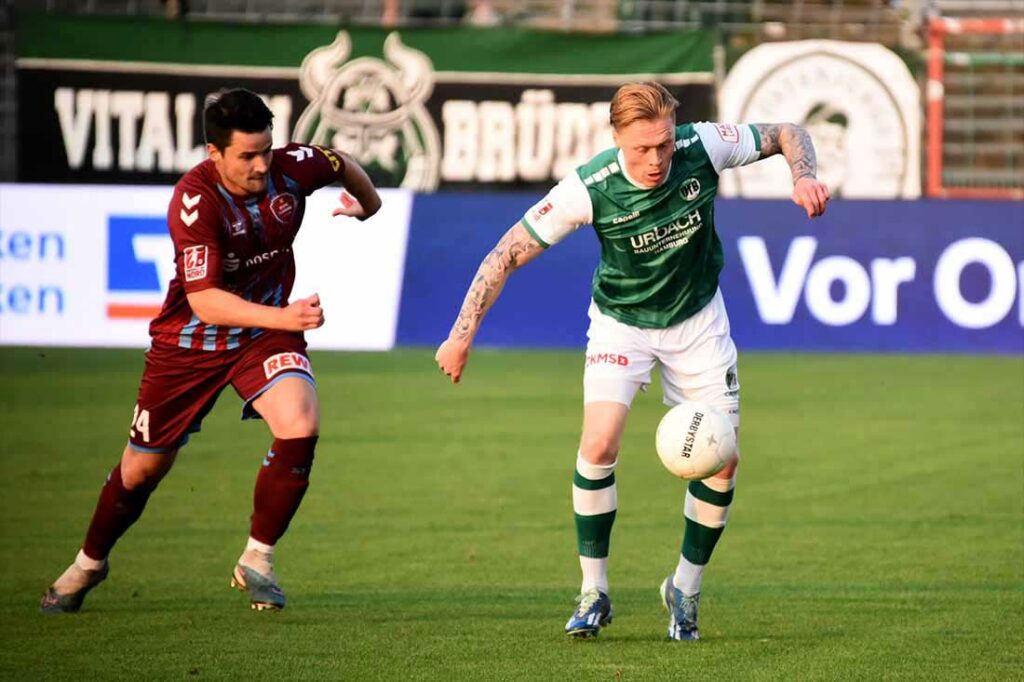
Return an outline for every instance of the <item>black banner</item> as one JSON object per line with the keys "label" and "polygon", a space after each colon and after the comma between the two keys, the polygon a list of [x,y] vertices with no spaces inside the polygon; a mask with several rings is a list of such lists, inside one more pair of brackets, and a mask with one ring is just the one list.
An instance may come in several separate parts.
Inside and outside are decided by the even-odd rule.
{"label": "black banner", "polygon": [[[245,87],[265,96],[275,115],[275,146],[290,140],[335,146],[357,158],[381,187],[406,187],[420,192],[441,189],[526,189],[540,192],[611,143],[607,104],[620,82],[610,77],[545,75],[433,73],[428,67],[413,75],[381,60],[364,59],[351,62],[328,76],[280,68],[196,67],[192,73],[171,65],[151,65],[142,71],[92,69],[80,62],[19,64],[18,77],[20,182],[61,183],[171,184],[206,155],[201,114],[205,96],[226,87]],[[680,102],[679,120],[707,120],[712,110],[712,87],[700,73],[690,82],[666,84]]]}

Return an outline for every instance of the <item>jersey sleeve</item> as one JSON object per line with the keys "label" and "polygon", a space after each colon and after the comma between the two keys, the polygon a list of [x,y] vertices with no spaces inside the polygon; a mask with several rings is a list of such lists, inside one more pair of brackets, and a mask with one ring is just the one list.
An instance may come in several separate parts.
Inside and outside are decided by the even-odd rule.
{"label": "jersey sleeve", "polygon": [[274,163],[280,165],[284,174],[296,183],[301,192],[306,196],[323,187],[341,181],[345,170],[345,161],[339,153],[329,148],[316,145],[292,143],[275,151]]}
{"label": "jersey sleeve", "polygon": [[716,172],[720,174],[723,170],[752,163],[760,158],[761,141],[757,132],[753,125],[745,124],[741,125],[722,123],[701,122],[694,125],[694,130],[700,138],[704,148]]}
{"label": "jersey sleeve", "polygon": [[545,248],[560,241],[581,226],[592,222],[592,205],[589,193],[578,174],[574,171],[561,180],[547,195],[528,210],[521,221],[529,233]]}
{"label": "jersey sleeve", "polygon": [[195,185],[182,183],[175,187],[168,209],[168,227],[175,251],[176,273],[186,293],[222,287],[222,258],[220,241],[221,227],[220,212],[212,194]]}

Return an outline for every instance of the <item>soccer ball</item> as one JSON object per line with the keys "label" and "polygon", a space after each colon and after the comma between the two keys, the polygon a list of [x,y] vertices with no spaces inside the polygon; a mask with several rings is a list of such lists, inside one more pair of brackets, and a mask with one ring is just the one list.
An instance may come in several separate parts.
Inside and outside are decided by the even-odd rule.
{"label": "soccer ball", "polygon": [[685,480],[700,480],[711,476],[723,469],[736,452],[736,434],[730,419],[720,411],[702,402],[685,401],[666,412],[659,425],[656,434],[656,450],[663,464],[673,474]]}

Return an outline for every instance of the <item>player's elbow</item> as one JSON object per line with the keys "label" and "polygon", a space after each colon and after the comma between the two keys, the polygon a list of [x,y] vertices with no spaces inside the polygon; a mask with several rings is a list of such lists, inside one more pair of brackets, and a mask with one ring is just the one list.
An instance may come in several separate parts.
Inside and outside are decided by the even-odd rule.
{"label": "player's elbow", "polygon": [[794,139],[802,134],[806,134],[805,128],[795,123],[788,122],[780,124],[780,141]]}
{"label": "player's elbow", "polygon": [[372,191],[367,202],[363,204],[364,209],[367,218],[371,217],[379,211],[382,205],[382,201],[379,195],[376,191]]}

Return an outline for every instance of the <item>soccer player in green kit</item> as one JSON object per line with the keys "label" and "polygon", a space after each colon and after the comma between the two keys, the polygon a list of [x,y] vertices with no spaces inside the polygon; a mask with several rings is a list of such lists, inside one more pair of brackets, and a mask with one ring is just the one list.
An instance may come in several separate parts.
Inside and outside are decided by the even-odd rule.
{"label": "soccer player in green kit", "polygon": [[[781,153],[791,168],[794,186],[792,200],[812,218],[823,214],[830,196],[826,185],[817,180],[815,153],[808,133],[794,124],[675,124],[676,99],[660,84],[647,82],[623,85],[612,98],[610,115],[615,145],[568,175],[507,232],[480,265],[449,335],[436,352],[438,365],[456,384],[463,373],[475,335],[510,274],[583,225],[592,225],[601,244],[601,259],[594,276],[584,376],[584,421],[573,481],[573,500],[582,578],[578,605],[564,629],[571,638],[593,637],[613,618],[607,574],[610,535],[617,507],[614,470],[631,403],[638,390],[650,383],[653,367],[660,365],[665,402],[671,406],[685,399],[705,401],[728,415],[739,432],[739,386],[736,351],[718,281],[723,264],[723,249],[714,228],[714,204],[720,172]],[[715,476],[689,484],[684,503],[685,530],[677,569],[661,583],[662,600],[670,615],[668,637],[674,640],[699,640],[697,614],[703,572],[728,518],[738,466],[738,457]]]}

